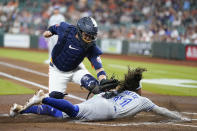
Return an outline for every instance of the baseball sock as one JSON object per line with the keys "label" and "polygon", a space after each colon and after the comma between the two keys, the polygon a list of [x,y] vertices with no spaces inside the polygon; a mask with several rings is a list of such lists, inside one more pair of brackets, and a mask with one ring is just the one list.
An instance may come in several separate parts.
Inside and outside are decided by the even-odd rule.
{"label": "baseball sock", "polygon": [[63,115],[61,111],[48,105],[35,105],[33,106],[32,106],[20,112],[20,114],[32,113],[37,114],[43,115],[47,115],[59,118],[63,118]]}
{"label": "baseball sock", "polygon": [[43,104],[46,104],[51,106],[61,111],[65,112],[68,116],[72,117],[76,117],[79,111],[79,107],[76,105],[74,105],[68,101],[64,99],[58,99],[47,97],[48,98],[44,98],[42,101]]}

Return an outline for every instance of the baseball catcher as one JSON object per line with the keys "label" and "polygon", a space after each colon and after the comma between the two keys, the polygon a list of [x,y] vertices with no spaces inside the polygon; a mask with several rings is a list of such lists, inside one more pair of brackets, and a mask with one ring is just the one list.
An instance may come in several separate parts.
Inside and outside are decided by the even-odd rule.
{"label": "baseball catcher", "polygon": [[[96,86],[105,85],[111,81],[106,79],[106,73],[103,68],[100,56],[102,52],[96,44],[96,40],[98,31],[98,26],[96,21],[91,17],[83,17],[77,21],[77,25],[72,25],[68,23],[64,22],[49,27],[48,30],[43,33],[44,37],[48,38],[54,35],[58,35],[58,40],[54,47],[52,51],[51,58],[52,56],[49,66],[49,97],[60,99],[64,98],[68,82],[73,82],[78,84],[82,86],[88,90],[93,93],[99,93],[101,89],[95,88],[93,91],[92,86]],[[93,77],[82,63],[82,62],[86,56],[93,66],[97,74],[97,79]]]}

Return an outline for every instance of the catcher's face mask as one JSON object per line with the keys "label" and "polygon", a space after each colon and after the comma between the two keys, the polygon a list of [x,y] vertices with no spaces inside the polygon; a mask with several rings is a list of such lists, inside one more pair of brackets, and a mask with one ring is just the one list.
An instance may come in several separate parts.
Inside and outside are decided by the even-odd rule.
{"label": "catcher's face mask", "polygon": [[96,36],[95,35],[91,35],[84,32],[82,32],[82,39],[87,43],[89,43],[95,40],[96,40]]}
{"label": "catcher's face mask", "polygon": [[91,17],[84,17],[80,19],[79,19],[77,23],[78,34],[81,39],[86,43],[90,43],[96,40],[97,35],[98,31],[98,27],[96,21]]}

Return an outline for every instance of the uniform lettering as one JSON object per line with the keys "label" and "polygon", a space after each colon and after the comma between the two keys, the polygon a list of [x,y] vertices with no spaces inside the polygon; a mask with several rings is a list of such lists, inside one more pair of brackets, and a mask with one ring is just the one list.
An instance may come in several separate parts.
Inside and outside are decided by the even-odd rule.
{"label": "uniform lettering", "polygon": [[123,107],[132,101],[132,99],[130,98],[125,98],[125,100],[121,103],[119,104]]}
{"label": "uniform lettering", "polygon": [[134,99],[138,98],[138,95],[136,94],[131,97]]}

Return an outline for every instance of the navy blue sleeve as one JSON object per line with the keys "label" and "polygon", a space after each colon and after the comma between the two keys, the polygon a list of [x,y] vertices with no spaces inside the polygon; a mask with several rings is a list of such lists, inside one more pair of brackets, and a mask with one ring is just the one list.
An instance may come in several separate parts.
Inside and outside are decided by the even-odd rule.
{"label": "navy blue sleeve", "polygon": [[90,52],[89,50],[89,55],[88,53],[87,57],[96,70],[102,68],[102,60],[101,62],[100,56],[102,53],[102,52],[96,45],[92,47],[91,50]]}
{"label": "navy blue sleeve", "polygon": [[57,24],[49,27],[48,29],[53,35],[56,34],[54,35],[59,35],[63,33],[64,33],[64,31],[68,28],[70,24],[69,24],[65,22],[61,22],[60,25]]}

